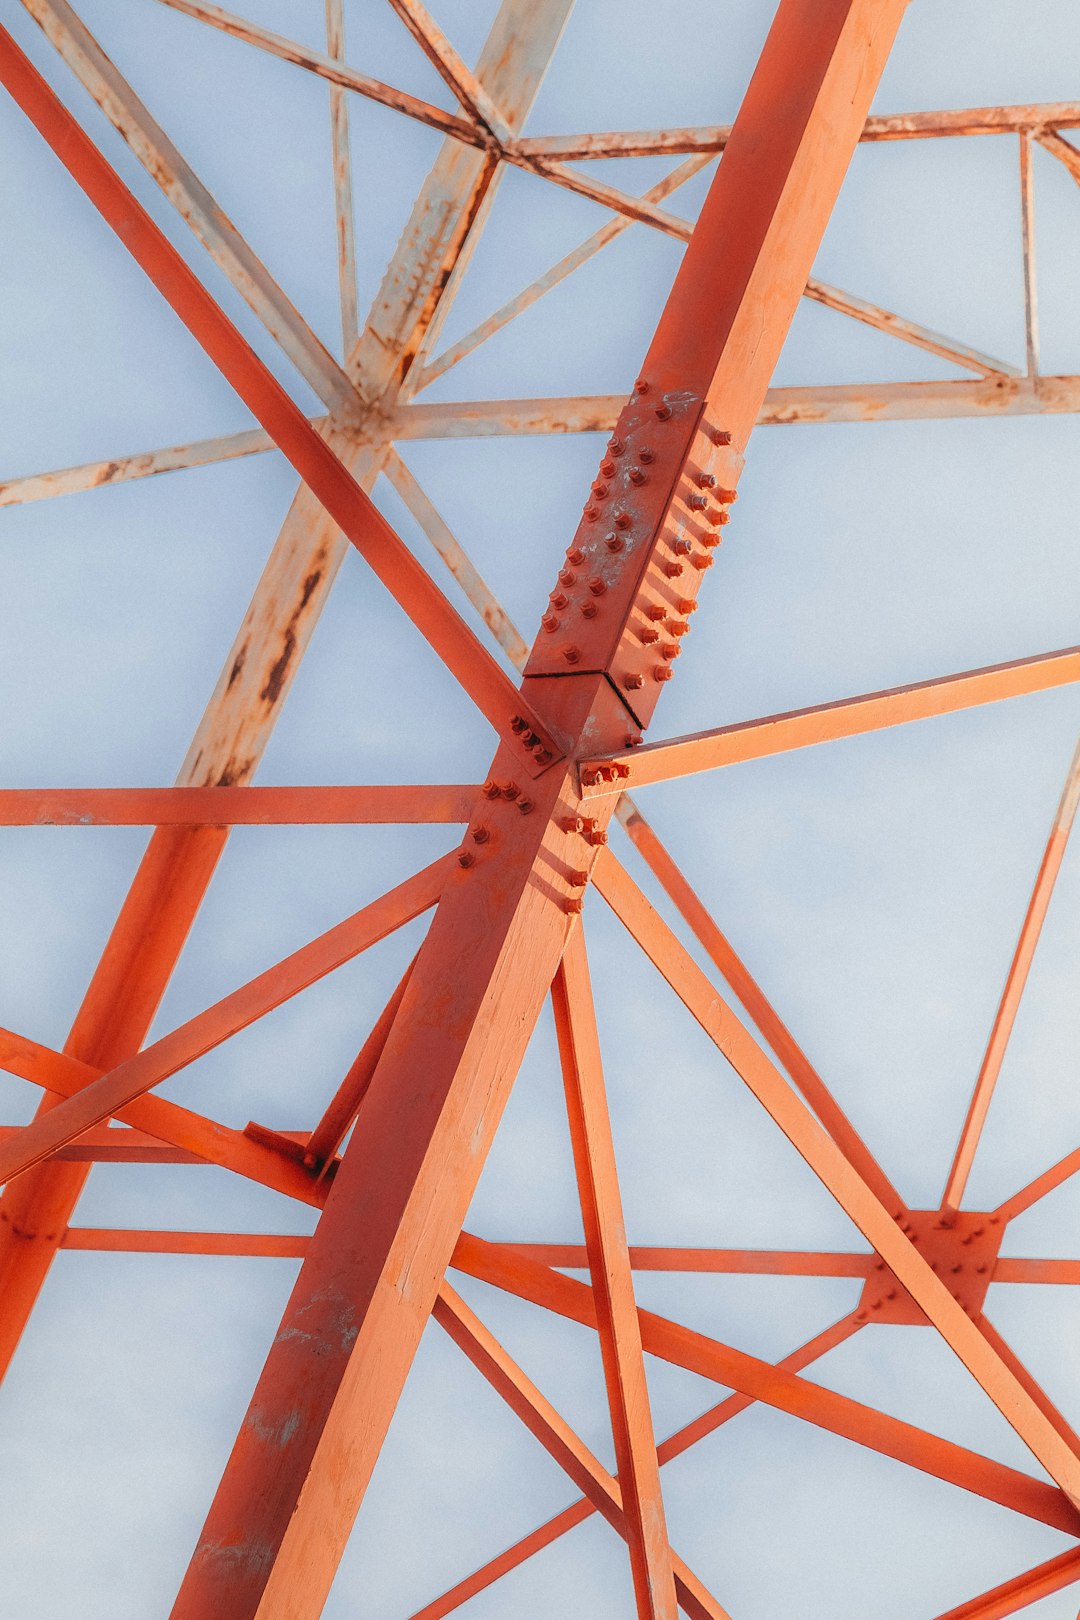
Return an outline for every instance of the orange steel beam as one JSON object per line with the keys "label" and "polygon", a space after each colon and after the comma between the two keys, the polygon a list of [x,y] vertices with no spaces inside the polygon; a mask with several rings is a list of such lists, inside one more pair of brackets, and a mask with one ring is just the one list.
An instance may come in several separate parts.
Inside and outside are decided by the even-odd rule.
{"label": "orange steel beam", "polygon": [[27,1125],[0,1147],[0,1182],[11,1180],[91,1127],[119,1111],[171,1075],[436,904],[452,866],[451,857],[444,857],[287,957],[106,1074],[86,1084],[79,1091]]}
{"label": "orange steel beam", "polygon": [[304,1146],[304,1162],[310,1167],[318,1167],[322,1173],[328,1167],[359,1111],[403,998],[415,962],[414,958],[399,982],[330,1103]]}
{"label": "orange steel beam", "polygon": [[936,1620],[1006,1620],[1040,1599],[1051,1595],[1080,1580],[1080,1547],[1058,1555],[939,1616]]}
{"label": "orange steel beam", "polygon": [[[274,1146],[158,1096],[143,1095],[118,1111],[117,1119],[206,1163],[215,1164],[308,1204],[322,1205],[326,1192],[302,1165],[303,1149],[298,1143],[295,1152],[284,1150],[285,1134]],[[101,1070],[67,1053],[58,1053],[5,1029],[0,1029],[0,1068],[45,1088],[56,1097],[74,1098],[103,1076]],[[69,1154],[78,1161],[78,1142],[55,1153],[58,1160]],[[55,1208],[57,1215],[63,1212],[65,1188],[61,1182]],[[14,1317],[0,1314],[0,1327],[13,1332]],[[52,1168],[65,1175],[76,1170],[75,1164],[59,1164]],[[80,1188],[86,1170],[77,1172]],[[52,1109],[40,1113],[38,1119],[46,1119]],[[9,1141],[26,1129],[25,1125],[13,1133]],[[4,1348],[14,1350],[14,1341]]]}
{"label": "orange steel beam", "polygon": [[80,789],[0,789],[0,826],[106,826],[135,825],[182,826],[279,825],[292,824],[467,823],[478,789],[464,785],[441,786],[203,787]]}
{"label": "orange steel beam", "polygon": [[580,928],[569,940],[551,989],[589,1271],[592,1284],[637,1610],[641,1620],[674,1620],[676,1609],[675,1585],[623,1215],[583,933]]}
{"label": "orange steel beam", "polygon": [[[643,1246],[629,1246],[630,1267],[634,1270],[737,1274],[866,1277],[874,1264],[874,1254],[752,1250]],[[562,1269],[586,1269],[589,1263],[585,1245],[504,1241],[497,1246],[542,1264]]]}
{"label": "orange steel beam", "polygon": [[[626,1486],[621,1477],[614,1479],[465,1303],[445,1282],[433,1307],[434,1318],[601,1513],[632,1547],[633,1533],[625,1505]],[[668,1554],[673,1568],[671,1614],[675,1613],[675,1592],[681,1609],[694,1620],[732,1620],[682,1560],[669,1547]]]}
{"label": "orange steel beam", "polygon": [[898,1211],[905,1208],[904,1200],[836,1101],[810,1061],[641,813],[624,797],[619,812],[624,829],[717,968],[831,1136],[880,1199]]}
{"label": "orange steel beam", "polygon": [[[409,1620],[441,1620],[503,1576],[589,1518],[596,1510],[589,1497],[582,1497],[411,1616]],[[754,1404],[747,1396],[731,1395],[670,1436],[656,1450],[661,1465],[671,1460]],[[800,1347],[778,1364],[783,1369],[797,1371],[818,1359],[859,1329],[852,1316],[846,1316]]]}
{"label": "orange steel beam", "polygon": [[[642,1345],[648,1353],[722,1384],[739,1393],[1021,1513],[1074,1535],[1080,1533],[1080,1513],[1061,1490],[823,1387],[677,1323],[639,1308]],[[453,1264],[459,1270],[588,1327],[597,1326],[592,1291],[584,1284],[463,1232],[455,1250]]]}
{"label": "orange steel beam", "polygon": [[942,1197],[942,1211],[959,1209],[1019,1008],[1080,801],[1080,744],[1076,745],[1006,979]]}
{"label": "orange steel beam", "polygon": [[580,761],[585,797],[592,797],[770,756],[1054,688],[1080,680],[1080,646],[1043,654],[732,725]]}
{"label": "orange steel beam", "polygon": [[751,1035],[721,999],[707,978],[615,860],[603,859],[597,864],[596,886],[664,978],[785,1135],[905,1287],[1032,1452],[1075,1504],[1080,1506],[1080,1456],[1061,1435],[1026,1382],[972,1320],[897,1223],[897,1213],[883,1205]]}
{"label": "orange steel beam", "polygon": [[309,1240],[304,1236],[252,1233],[243,1234],[187,1231],[156,1231],[75,1227],[66,1229],[61,1245],[64,1249],[82,1251],[197,1255],[231,1257],[304,1258]]}
{"label": "orange steel beam", "polygon": [[1080,1169],[1080,1147],[1068,1154],[999,1206],[996,1212],[1003,1221],[1011,1220],[1052,1191]]}
{"label": "orange steel beam", "polygon": [[[6,31],[0,31],[0,81],[156,286],[171,308],[280,448],[305,483],[501,736],[506,735],[520,767],[532,772],[564,754],[544,724],[375,507],[342,460],[313,427],[245,340]],[[515,716],[524,720],[523,732],[538,739],[535,755],[526,750],[509,724]]]}
{"label": "orange steel beam", "polygon": [[[301,483],[180,772],[184,785],[239,784],[252,778],[349,545]],[[363,335],[347,364],[362,399],[380,407],[365,419],[381,435],[382,414],[409,395],[411,367],[451,301],[497,186],[499,169],[488,155],[448,139],[423,185],[375,300]],[[65,1049],[97,1073],[122,1061],[141,1046],[226,841],[225,829],[161,830],[152,838],[71,1030]],[[86,1179],[87,1168],[51,1163],[27,1174],[0,1196],[0,1376],[5,1372]],[[511,118],[521,122],[532,105],[573,0],[503,0],[480,58],[478,72]],[[292,1177],[292,1195],[319,1204],[326,1195],[279,1152],[159,1098],[147,1096],[134,1103],[124,1117],[202,1157],[272,1186]],[[336,431],[335,444],[369,485],[378,471],[378,455],[358,441],[351,412],[348,431]],[[179,199],[182,213],[199,199],[184,192]],[[126,99],[123,128],[139,113]]]}
{"label": "orange steel beam", "polygon": [[[513,1078],[578,908],[577,875],[596,855],[585,833],[603,834],[606,810],[593,828],[578,830],[580,798],[569,767],[550,770],[528,785],[529,815],[521,815],[514,755],[500,748],[466,851],[472,863],[456,873],[435,915],[278,1334],[173,1612],[180,1617],[318,1613],[378,1453]],[[612,687],[623,686],[636,601],[662,577],[668,538],[687,532],[681,480],[718,470],[724,483],[733,478],[904,7],[896,0],[783,0],[744,105],[623,422],[622,443],[656,442],[660,464],[644,490],[625,473],[616,479],[625,540],[609,550],[588,515],[574,547],[608,587],[603,614],[576,664],[574,642],[539,642],[526,681],[569,737],[613,744],[652,712],[659,683],[642,693],[633,712]],[[361,1226],[363,1246],[346,1237]]]}

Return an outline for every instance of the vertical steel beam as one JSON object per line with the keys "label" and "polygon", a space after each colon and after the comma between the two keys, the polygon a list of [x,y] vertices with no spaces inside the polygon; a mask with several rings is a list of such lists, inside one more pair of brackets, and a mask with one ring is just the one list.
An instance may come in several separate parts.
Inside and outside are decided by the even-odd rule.
{"label": "vertical steel beam", "polygon": [[[554,767],[521,792],[512,754],[500,748],[472,832],[482,831],[436,912],[338,1174],[173,1611],[175,1619],[311,1620],[321,1609],[432,1306],[521,1057],[574,921],[578,868],[594,859],[609,807],[587,828],[574,768]],[[605,612],[556,680],[543,635],[528,676],[553,724],[591,750],[638,730],[656,700],[631,668],[639,601],[673,578],[670,540],[694,531],[686,491],[715,467],[730,481],[749,435],[905,6],[903,0],[783,0],[643,369],[643,386],[625,410],[618,435],[623,448],[657,442],[652,478],[619,480],[623,545],[609,550],[588,511],[571,552],[604,586]]]}
{"label": "vertical steel beam", "polygon": [[575,1169],[596,1311],[627,1540],[639,1620],[676,1620],[675,1587],[628,1248],[583,934],[580,928],[570,939],[551,989]]}

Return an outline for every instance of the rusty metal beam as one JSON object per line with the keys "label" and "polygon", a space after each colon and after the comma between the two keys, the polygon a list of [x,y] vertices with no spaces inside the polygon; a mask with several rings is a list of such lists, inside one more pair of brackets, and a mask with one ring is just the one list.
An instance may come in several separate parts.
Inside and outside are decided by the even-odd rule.
{"label": "rusty metal beam", "polygon": [[[859,142],[870,142],[1013,133],[1030,130],[1040,139],[1045,131],[1080,127],[1080,102],[1026,104],[873,116],[867,119]],[[570,161],[628,156],[669,155],[722,152],[730,136],[732,126],[712,126],[700,128],[673,128],[657,130],[526,137],[515,142],[518,151],[525,156]]]}
{"label": "rusty metal beam", "polygon": [[351,380],[308,325],[246,241],[66,0],[21,0],[50,41],[242,297],[323,402],[346,415],[354,413],[359,403]]}
{"label": "rusty metal beam", "polygon": [[[330,83],[329,90],[332,165],[334,186],[340,310],[344,353],[351,353],[359,338],[358,298],[352,168],[347,97],[341,84]],[[339,63],[344,62],[345,32],[343,0],[326,0],[326,29],[327,53]]]}
{"label": "rusty metal beam", "polygon": [[1080,799],[1080,742],[1073,755],[1001,995],[986,1048],[942,1196],[942,1211],[956,1210],[962,1200],[991,1101],[1030,972],[1031,966],[1064,856]]}
{"label": "rusty metal beam", "polygon": [[206,0],[158,0],[164,5],[218,29],[238,40],[255,46],[282,60],[301,66],[337,85],[355,92],[466,143],[482,146],[485,136],[473,121],[447,112],[423,100],[346,66],[335,55],[310,49]]}

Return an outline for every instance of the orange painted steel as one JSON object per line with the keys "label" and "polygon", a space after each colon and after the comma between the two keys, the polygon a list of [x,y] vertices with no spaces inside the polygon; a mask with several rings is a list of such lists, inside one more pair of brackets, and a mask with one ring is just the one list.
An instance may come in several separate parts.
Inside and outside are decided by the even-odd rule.
{"label": "orange painted steel", "polygon": [[[1021,1513],[1074,1535],[1080,1532],[1080,1513],[1062,1490],[922,1430],[677,1323],[639,1308],[642,1344],[646,1352],[733,1389],[739,1393]],[[455,1268],[588,1327],[596,1327],[596,1311],[588,1286],[519,1255],[463,1232],[452,1257]]]}
{"label": "orange painted steel", "polygon": [[580,765],[586,798],[774,755],[1067,685],[1080,680],[1080,648],[1072,647],[1029,658],[745,722],[604,757],[584,759]]}
{"label": "orange painted steel", "polygon": [[624,1519],[639,1620],[675,1620],[676,1595],[628,1248],[584,941],[580,928],[569,940],[551,990],[589,1270],[595,1304]]}
{"label": "orange painted steel", "polygon": [[[1031,140],[1080,177],[1080,155],[1057,131],[1080,123],[1075,104],[868,118],[868,108],[907,0],[783,0],[733,128],[521,139],[519,132],[571,0],[506,0],[475,73],[417,0],[389,0],[461,105],[459,118],[346,66],[340,5],[327,6],[327,52],[308,49],[201,0],[164,2],[329,81],[346,365],[332,359],[64,0],[23,3],[332,413],[313,423],[297,408],[9,36],[0,29],[0,79],[260,423],[263,430],[0,485],[0,505],[271,448],[284,450],[303,486],[175,788],[0,790],[0,826],[154,825],[156,832],[63,1053],[0,1029],[0,1065],[47,1093],[32,1124],[0,1129],[0,1370],[6,1368],[56,1250],[300,1259],[296,1285],[173,1610],[174,1620],[316,1620],[426,1325],[432,1316],[584,1493],[581,1499],[422,1609],[413,1620],[438,1620],[597,1511],[625,1538],[641,1620],[727,1615],[669,1545],[660,1468],[758,1401],[1073,1536],[1080,1535],[1080,1438],[983,1311],[988,1283],[1077,1284],[1080,1260],[999,1257],[1006,1224],[1080,1168],[1078,1149],[991,1212],[958,1209],[1060,867],[1080,791],[1078,752],[1032,894],[940,1210],[911,1209],[625,789],[1071,683],[1080,677],[1076,647],[650,745],[642,743],[734,503],[746,443],[756,423],[1080,409],[1077,378],[1039,378]],[[576,918],[592,885],[874,1249],[866,1254],[627,1246],[583,932]],[[857,142],[1008,132],[1020,136],[1027,373],[812,278],[813,257]],[[253,788],[249,781],[344,551],[338,524],[493,726],[498,747],[484,786]],[[462,846],[144,1050],[140,1049],[232,825],[466,823]],[[637,220],[689,244],[632,397],[413,405],[410,398]],[[394,438],[614,429],[530,650],[391,443]],[[310,1130],[235,1129],[151,1094],[160,1081],[425,910],[435,913],[425,939],[320,1120]],[[527,1041],[551,992],[586,1244],[486,1242],[461,1227]],[[868,1322],[929,1324],[942,1335],[1052,1478],[1048,1484],[799,1376]],[[433,361],[425,353],[507,163],[604,204],[616,218],[527,290]],[[320,1212],[313,1236],[78,1227],[69,1223],[89,1165],[95,1162],[220,1165]],[[633,1270],[862,1279],[860,1304],[775,1366],[636,1306]],[[357,334],[345,89],[370,97],[449,134],[367,326]],[[448,1265],[597,1332],[619,1477],[610,1474],[443,1276]],[[768,390],[798,300],[805,295],[982,374],[975,382]],[[516,687],[371,503],[368,490],[383,467],[524,680]],[[657,1446],[645,1383],[645,1353],[735,1390]],[[682,920],[761,1034],[760,1045],[605,846],[617,818]],[[699,154],[641,199],[565,166],[567,160],[639,152]],[[1004,1617],[1080,1578],[1072,1550],[940,1618]],[[695,228],[658,205],[713,152],[726,152]]]}
{"label": "orange painted steel", "polygon": [[129,825],[190,826],[277,825],[292,824],[467,823],[477,790],[474,786],[338,787],[190,787],[103,789],[0,789],[0,826],[114,826]]}
{"label": "orange painted steel", "polygon": [[[586,1495],[593,1504],[630,1543],[632,1564],[634,1532],[628,1518],[621,1481],[612,1477],[458,1295],[444,1284],[432,1310],[434,1317]],[[672,1567],[672,1601],[678,1593],[678,1606],[694,1620],[732,1620],[670,1546],[665,1557]],[[644,1598],[647,1608],[638,1612],[660,1612],[666,1594],[646,1588]]]}
{"label": "orange painted steel", "polygon": [[1080,796],[1080,744],[1073,755],[1062,794],[1038,872],[982,1062],[942,1198],[942,1210],[957,1210],[962,1198],[997,1081],[1073,825]]}

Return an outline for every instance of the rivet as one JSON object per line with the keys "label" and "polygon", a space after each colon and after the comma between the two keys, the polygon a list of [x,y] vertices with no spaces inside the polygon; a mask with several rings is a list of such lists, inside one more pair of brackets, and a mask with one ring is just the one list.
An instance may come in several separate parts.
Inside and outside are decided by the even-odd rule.
{"label": "rivet", "polygon": [[[543,748],[537,750],[534,755],[534,759],[538,765],[543,766],[549,765],[553,757],[550,750]],[[533,808],[530,803],[529,808]]]}
{"label": "rivet", "polygon": [[686,622],[675,620],[669,621],[668,628],[673,635],[680,637],[688,633],[689,626]]}
{"label": "rivet", "polygon": [[622,440],[616,436],[612,436],[608,442],[608,448],[612,456],[618,457],[625,453],[625,446]]}
{"label": "rivet", "polygon": [[562,831],[569,834],[578,833],[584,831],[585,823],[579,816],[574,815],[561,818],[559,825]]}
{"label": "rivet", "polygon": [[654,679],[658,682],[664,682],[672,678],[673,672],[667,663],[654,667],[653,672]]}
{"label": "rivet", "polygon": [[580,650],[575,646],[564,646],[563,653],[564,660],[569,664],[573,665],[580,661]]}
{"label": "rivet", "polygon": [[568,549],[566,554],[568,562],[575,566],[579,566],[585,561],[585,552],[579,547],[574,546]]}
{"label": "rivet", "polygon": [[584,516],[587,521],[591,522],[596,520],[600,514],[600,509],[594,504],[589,504],[584,509]]}
{"label": "rivet", "polygon": [[471,836],[474,842],[479,845],[483,845],[489,841],[490,834],[487,828],[481,824],[473,829]]}
{"label": "rivet", "polygon": [[639,674],[629,674],[624,681],[624,686],[630,690],[636,690],[641,688],[644,682],[643,676]]}
{"label": "rivet", "polygon": [[665,421],[671,418],[672,412],[670,406],[663,404],[655,407],[655,414],[658,420]]}
{"label": "rivet", "polygon": [[632,525],[632,519],[627,513],[619,513],[615,519],[615,527],[622,530],[628,530]]}
{"label": "rivet", "polygon": [[598,499],[602,499],[608,495],[608,485],[602,481],[598,481],[593,484],[592,489],[594,494]]}
{"label": "rivet", "polygon": [[667,562],[664,566],[664,572],[667,578],[672,579],[679,577],[683,571],[682,564],[674,562]]}
{"label": "rivet", "polygon": [[647,475],[639,466],[631,469],[629,476],[631,483],[636,486],[642,486],[647,480]]}
{"label": "rivet", "polygon": [[713,566],[714,558],[707,553],[701,553],[694,556],[691,560],[694,567],[700,571],[703,571]]}
{"label": "rivet", "polygon": [[624,542],[621,536],[613,532],[606,536],[605,541],[605,545],[607,550],[612,553],[618,553],[624,548]]}
{"label": "rivet", "polygon": [[692,550],[692,543],[684,537],[679,537],[671,542],[671,549],[676,555],[689,556]]}
{"label": "rivet", "polygon": [[681,649],[679,645],[673,642],[664,644],[660,650],[661,656],[666,660],[671,661],[675,659],[680,655]]}
{"label": "rivet", "polygon": [[715,429],[713,433],[713,441],[716,445],[721,446],[731,445],[732,440],[732,435],[730,431],[719,429]]}
{"label": "rivet", "polygon": [[594,846],[602,846],[607,844],[607,832],[600,829],[594,818],[583,818],[583,831],[587,841]]}
{"label": "rivet", "polygon": [[567,587],[572,586],[575,582],[577,577],[574,571],[568,568],[561,570],[558,577],[561,584]]}
{"label": "rivet", "polygon": [[654,604],[649,607],[647,616],[652,621],[657,623],[661,621],[665,618],[666,614],[664,607],[659,604]]}
{"label": "rivet", "polygon": [[606,459],[600,464],[600,470],[601,474],[608,478],[612,477],[617,469],[614,460]]}
{"label": "rivet", "polygon": [[687,506],[693,510],[703,510],[707,504],[707,498],[702,494],[696,493],[692,493],[687,496],[686,501]]}
{"label": "rivet", "polygon": [[552,608],[563,609],[567,606],[569,599],[565,593],[561,591],[555,591],[550,594],[550,600]]}
{"label": "rivet", "polygon": [[474,864],[474,857],[471,852],[464,850],[459,850],[457,857],[459,866],[466,869],[470,867]]}
{"label": "rivet", "polygon": [[722,503],[731,503],[736,501],[738,497],[736,490],[723,487],[718,487],[715,491],[715,498]]}
{"label": "rivet", "polygon": [[980,1264],[976,1269],[979,1275],[987,1273],[988,1268],[986,1264]]}
{"label": "rivet", "polygon": [[646,644],[651,644],[657,642],[660,633],[654,628],[650,626],[642,627],[639,633],[639,639]]}
{"label": "rivet", "polygon": [[485,797],[492,800],[497,799],[500,795],[500,789],[497,783],[492,780],[488,780],[484,785],[482,791]]}
{"label": "rivet", "polygon": [[635,383],[635,391],[637,395],[642,396],[646,395],[650,390],[650,384],[644,378],[639,378]]}
{"label": "rivet", "polygon": [[719,546],[720,542],[720,537],[714,534],[705,533],[701,537],[701,544],[709,549],[713,549]]}
{"label": "rivet", "polygon": [[516,735],[528,729],[528,724],[526,720],[520,716],[516,715],[510,721],[511,729]]}
{"label": "rivet", "polygon": [[719,527],[727,524],[730,520],[730,514],[726,509],[720,508],[712,508],[706,514],[706,520],[712,527]]}
{"label": "rivet", "polygon": [[587,619],[591,619],[596,617],[598,613],[598,606],[595,601],[588,600],[581,604],[580,613]]}
{"label": "rivet", "polygon": [[534,807],[533,801],[526,798],[522,798],[517,801],[517,808],[522,815],[531,813]]}
{"label": "rivet", "polygon": [[655,458],[655,452],[651,447],[646,445],[641,447],[638,452],[639,459],[643,464],[648,465],[654,462]]}
{"label": "rivet", "polygon": [[558,616],[553,613],[548,613],[542,616],[542,626],[545,632],[549,633],[553,633],[558,630],[560,623]]}
{"label": "rivet", "polygon": [[589,875],[587,871],[583,870],[573,870],[568,875],[568,881],[571,886],[584,887],[589,882]]}
{"label": "rivet", "polygon": [[518,786],[515,782],[511,781],[501,785],[501,794],[503,798],[512,801],[518,797],[520,790]]}
{"label": "rivet", "polygon": [[563,903],[563,908],[566,913],[572,915],[581,913],[583,908],[583,904],[580,897],[567,897]]}
{"label": "rivet", "polygon": [[955,1263],[951,1268],[952,1273],[956,1274],[962,1271],[962,1263]]}
{"label": "rivet", "polygon": [[607,584],[598,576],[593,576],[588,583],[588,588],[591,594],[595,596],[601,596],[607,591]]}
{"label": "rivet", "polygon": [[699,487],[703,489],[710,489],[715,488],[717,480],[713,474],[708,472],[703,472],[700,476],[698,480]]}
{"label": "rivet", "polygon": [[678,600],[675,605],[678,611],[684,615],[688,615],[696,611],[698,607],[698,603],[692,599],[684,598]]}

